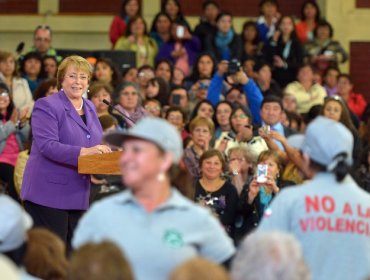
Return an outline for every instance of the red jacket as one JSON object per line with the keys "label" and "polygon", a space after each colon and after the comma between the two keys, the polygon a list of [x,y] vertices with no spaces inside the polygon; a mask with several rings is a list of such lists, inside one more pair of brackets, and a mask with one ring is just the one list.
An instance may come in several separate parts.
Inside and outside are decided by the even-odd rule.
{"label": "red jacket", "polygon": [[367,103],[362,94],[358,93],[351,92],[349,96],[348,102],[348,106],[352,112],[358,116],[361,119],[363,113],[367,105]]}
{"label": "red jacket", "polygon": [[124,20],[119,16],[115,16],[111,24],[109,33],[111,44],[112,42],[112,48],[113,48],[116,42],[120,37],[124,35],[126,28],[127,25],[126,24]]}

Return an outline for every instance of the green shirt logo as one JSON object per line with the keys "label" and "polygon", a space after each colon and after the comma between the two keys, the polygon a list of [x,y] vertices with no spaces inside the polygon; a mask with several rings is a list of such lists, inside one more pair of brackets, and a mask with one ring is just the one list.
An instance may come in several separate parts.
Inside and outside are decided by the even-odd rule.
{"label": "green shirt logo", "polygon": [[167,229],[164,234],[163,239],[165,243],[166,244],[173,248],[181,248],[184,244],[184,242],[181,233],[178,232],[178,231],[171,229]]}

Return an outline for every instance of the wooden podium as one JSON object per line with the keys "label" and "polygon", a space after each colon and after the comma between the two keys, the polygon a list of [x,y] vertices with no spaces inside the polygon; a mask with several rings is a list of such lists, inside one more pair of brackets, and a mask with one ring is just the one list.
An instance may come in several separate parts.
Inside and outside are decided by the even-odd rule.
{"label": "wooden podium", "polygon": [[111,153],[94,155],[87,156],[83,156],[79,157],[78,162],[78,173],[83,174],[94,174],[115,175],[119,175],[121,174],[119,166],[119,160],[121,156],[122,152],[120,151],[116,151]]}

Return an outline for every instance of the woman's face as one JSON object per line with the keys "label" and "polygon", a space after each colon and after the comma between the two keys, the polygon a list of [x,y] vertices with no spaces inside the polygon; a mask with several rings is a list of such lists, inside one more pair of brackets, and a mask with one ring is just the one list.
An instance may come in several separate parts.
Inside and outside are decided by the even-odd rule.
{"label": "woman's face", "polygon": [[245,139],[250,139],[253,135],[253,127],[251,126],[249,118],[242,110],[238,109],[232,116],[231,119],[231,123],[234,130],[237,134],[242,134],[244,140]]}
{"label": "woman's face", "polygon": [[302,68],[301,68],[298,73],[297,77],[298,81],[302,83],[303,82],[311,82],[312,84],[314,77],[314,75],[311,67],[307,66]]}
{"label": "woman's face", "polygon": [[62,87],[65,93],[69,99],[81,99],[83,94],[86,92],[89,84],[89,74],[77,68],[73,65],[69,65],[66,69],[65,75],[62,82]]}
{"label": "woman's face", "polygon": [[345,77],[340,77],[338,80],[337,89],[338,95],[342,96],[346,96],[347,95],[351,92],[353,87],[350,81]]}
{"label": "woman's face", "polygon": [[231,16],[227,15],[225,15],[218,20],[217,25],[218,30],[225,34],[231,29],[232,25],[232,20]]}
{"label": "woman's face", "polygon": [[212,119],[214,112],[214,111],[213,107],[209,104],[204,102],[200,106],[197,113],[197,116],[199,116],[207,118]]}
{"label": "woman's face", "polygon": [[133,22],[131,26],[131,30],[130,30],[133,35],[144,35],[145,31],[145,24],[143,20],[144,19],[139,18]]}
{"label": "woman's face", "polygon": [[337,81],[339,74],[340,73],[336,70],[332,69],[333,70],[329,70],[325,76],[325,84],[331,88],[333,88],[337,85]]}
{"label": "woman's face", "polygon": [[257,31],[255,27],[251,26],[247,26],[244,30],[243,35],[245,40],[248,41],[252,41],[256,38],[257,34]]}
{"label": "woman's face", "polygon": [[95,76],[98,81],[111,82],[113,73],[113,71],[108,64],[107,64],[103,62],[98,62],[95,68]]}
{"label": "woman's face", "polygon": [[157,180],[158,175],[161,171],[163,160],[163,156],[160,151],[158,147],[154,144],[147,141],[136,139],[132,139],[124,142],[123,147],[122,145],[123,151],[120,161],[120,167],[124,184],[131,190],[137,190],[148,184],[150,182]]}
{"label": "woman's face", "polygon": [[135,82],[135,83],[137,82],[138,70],[135,68],[133,68],[129,70],[128,71],[123,78],[123,81],[130,82]]}
{"label": "woman's face", "polygon": [[213,61],[209,56],[205,55],[199,59],[198,66],[198,70],[201,77],[211,77],[212,75],[213,65],[214,67]]}
{"label": "woman's face", "polygon": [[101,88],[91,99],[92,103],[94,104],[96,108],[98,113],[107,111],[107,106],[103,101],[105,98],[109,103],[111,102],[111,98],[110,93],[103,88]]}
{"label": "woman's face", "polygon": [[134,86],[126,86],[120,93],[119,104],[126,110],[131,113],[135,112],[136,109],[138,105],[139,99],[138,93]]}
{"label": "woman's face", "polygon": [[180,133],[183,131],[184,125],[183,115],[178,111],[173,111],[169,113],[167,117],[167,121],[176,127]]}
{"label": "woman's face", "polygon": [[229,157],[229,163],[234,163],[232,162],[237,161],[242,172],[244,173],[248,172],[249,169],[252,168],[252,164],[249,162],[247,160],[242,153],[238,152],[239,151],[234,151],[233,153],[232,151]]}
{"label": "woman's face", "polygon": [[25,61],[24,67],[25,73],[29,76],[37,76],[40,74],[41,70],[41,65],[42,65],[40,60],[34,58],[30,58]]}
{"label": "woman's face", "polygon": [[179,7],[176,2],[172,0],[168,0],[165,6],[165,11],[171,18],[175,18],[179,12]]}
{"label": "woman's face", "polygon": [[6,90],[0,88],[0,112],[2,113],[6,112],[6,110],[10,103],[10,100],[9,93],[5,91]]}
{"label": "woman's face", "polygon": [[316,7],[310,3],[307,3],[304,8],[303,12],[307,20],[308,19],[315,19],[317,12]]}
{"label": "woman's face", "polygon": [[201,169],[202,177],[203,177],[209,180],[212,179],[217,179],[221,177],[223,171],[222,168],[222,163],[217,155],[211,157],[206,159],[202,162]]}
{"label": "woman's face", "polygon": [[149,98],[153,98],[157,96],[159,92],[159,86],[158,82],[154,81],[156,82],[149,82],[146,92],[146,97]]}
{"label": "woman's face", "polygon": [[0,61],[0,71],[4,76],[9,77],[13,75],[15,68],[15,60],[13,57],[9,56],[9,57],[2,61]]}
{"label": "woman's face", "polygon": [[46,74],[47,72],[48,77],[56,77],[57,70],[58,66],[55,60],[51,58],[48,58],[44,60],[43,63]]}
{"label": "woman's face", "polygon": [[319,28],[318,26],[317,33],[317,38],[320,40],[326,40],[330,38],[330,30],[328,26],[320,26]]}
{"label": "woman's face", "polygon": [[158,33],[168,33],[170,32],[171,24],[170,20],[165,16],[161,15],[163,16],[159,16],[156,23],[156,28]]}
{"label": "woman's face", "polygon": [[326,117],[335,121],[339,121],[341,117],[342,111],[342,106],[336,101],[332,100],[327,102],[323,110],[323,115]]}
{"label": "woman's face", "polygon": [[139,10],[139,4],[137,0],[130,0],[132,1],[128,1],[125,7],[126,14],[130,17],[136,16],[138,14]]}
{"label": "woman's face", "polygon": [[276,163],[272,157],[270,157],[261,162],[258,163],[260,164],[264,164],[268,166],[268,176],[274,179],[277,179],[279,174],[279,167],[277,163]]}
{"label": "woman's face", "polygon": [[289,17],[284,17],[281,22],[279,27],[283,35],[284,34],[291,34],[294,29],[294,24],[291,18]]}
{"label": "woman's face", "polygon": [[222,126],[228,126],[230,121],[230,116],[232,111],[231,107],[227,104],[225,103],[221,103],[217,108],[216,114],[216,118],[219,125]]}
{"label": "woman's face", "polygon": [[148,101],[147,103],[146,101],[145,107],[144,107],[147,112],[152,116],[157,117],[161,117],[161,109],[157,102],[153,101]]}
{"label": "woman's face", "polygon": [[212,137],[210,130],[208,127],[209,126],[201,125],[200,125],[195,127],[191,134],[193,142],[195,146],[203,148],[208,145]]}
{"label": "woman's face", "polygon": [[155,76],[163,79],[167,82],[169,83],[171,79],[171,69],[169,65],[167,63],[163,62],[159,64],[155,71]]}

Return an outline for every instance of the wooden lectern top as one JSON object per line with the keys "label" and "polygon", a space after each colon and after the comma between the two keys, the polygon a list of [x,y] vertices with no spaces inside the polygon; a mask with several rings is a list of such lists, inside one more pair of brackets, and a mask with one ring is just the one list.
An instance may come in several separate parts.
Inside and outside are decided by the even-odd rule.
{"label": "wooden lectern top", "polygon": [[122,152],[120,151],[110,153],[85,156],[79,157],[78,162],[78,173],[83,174],[94,174],[115,175],[119,175],[121,174],[119,166],[119,160],[121,156]]}

